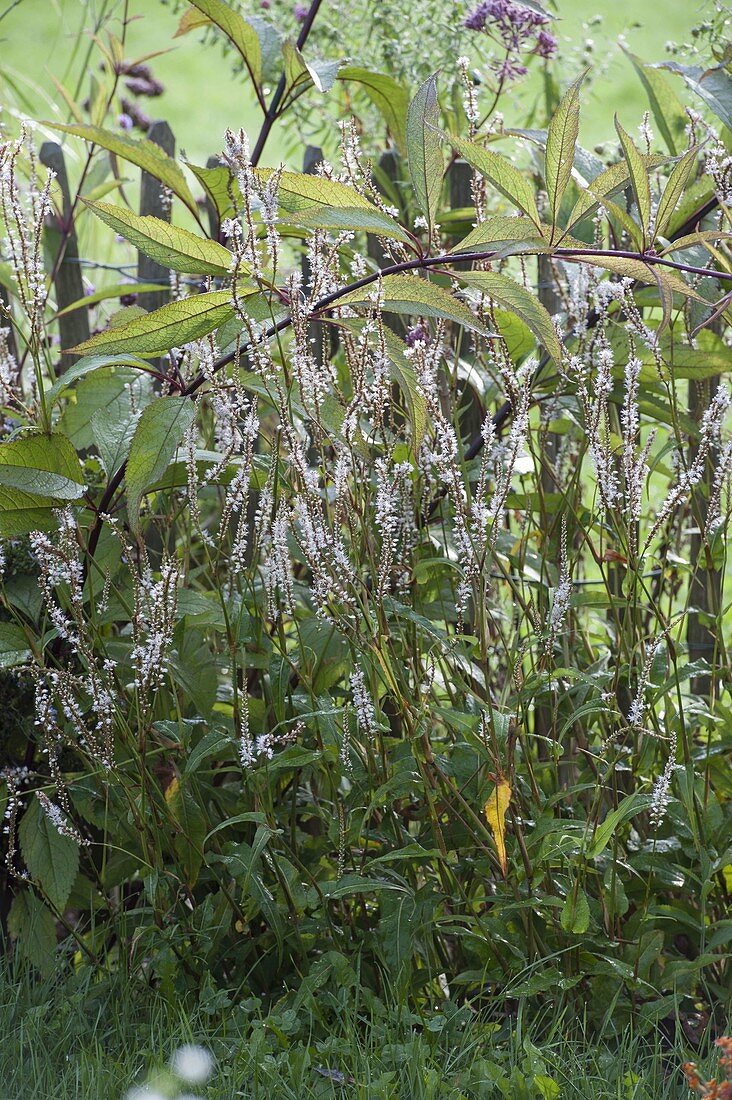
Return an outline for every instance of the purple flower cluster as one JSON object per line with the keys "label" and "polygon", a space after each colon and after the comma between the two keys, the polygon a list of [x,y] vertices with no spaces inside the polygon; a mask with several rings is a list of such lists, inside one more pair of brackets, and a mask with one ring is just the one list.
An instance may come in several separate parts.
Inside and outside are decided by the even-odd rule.
{"label": "purple flower cluster", "polygon": [[496,69],[501,82],[518,78],[527,72],[526,66],[521,63],[520,55],[532,54],[544,58],[551,58],[557,49],[557,40],[546,28],[550,21],[548,16],[510,0],[481,0],[463,21],[467,29],[487,32],[506,50],[506,58]]}

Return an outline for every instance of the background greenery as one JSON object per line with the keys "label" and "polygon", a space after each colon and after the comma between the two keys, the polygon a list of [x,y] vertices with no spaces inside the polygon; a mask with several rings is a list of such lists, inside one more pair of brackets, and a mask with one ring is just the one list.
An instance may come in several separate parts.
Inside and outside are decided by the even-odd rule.
{"label": "background greenery", "polygon": [[[594,84],[588,89],[583,104],[581,140],[588,147],[608,139],[608,120],[613,111],[634,113],[645,108],[637,77],[616,43],[622,34],[631,50],[648,61],[668,58],[667,42],[690,43],[692,28],[700,21],[707,5],[693,0],[664,0],[661,14],[656,6],[631,0],[603,0],[589,4],[581,0],[560,0],[552,6],[559,16],[557,30],[566,66],[579,69],[584,56],[601,70]],[[194,162],[203,163],[212,150],[212,134],[222,135],[227,127],[257,130],[258,118],[249,87],[240,81],[234,95],[228,81],[211,79],[211,52],[201,49],[195,35],[172,41],[180,15],[180,6],[155,0],[132,0],[130,10],[135,19],[129,30],[130,56],[147,54],[150,41],[163,53],[151,63],[167,91],[158,102],[160,116],[168,120],[180,144]],[[25,113],[40,118],[58,99],[50,73],[65,84],[70,73],[76,75],[89,38],[83,32],[95,7],[79,0],[24,0],[5,6],[6,16],[0,20],[0,42],[4,59],[0,80],[11,81],[22,95]],[[302,144],[297,135],[287,135],[280,126],[268,147],[268,161],[274,163],[283,156],[294,168],[302,167]],[[515,116],[520,117],[537,90],[530,82],[516,91]],[[337,13],[342,4],[335,2],[334,25],[349,26]],[[359,50],[357,34],[349,45],[355,56]],[[595,50],[586,56],[585,42],[592,38]],[[196,104],[190,107],[191,88],[196,89]]]}

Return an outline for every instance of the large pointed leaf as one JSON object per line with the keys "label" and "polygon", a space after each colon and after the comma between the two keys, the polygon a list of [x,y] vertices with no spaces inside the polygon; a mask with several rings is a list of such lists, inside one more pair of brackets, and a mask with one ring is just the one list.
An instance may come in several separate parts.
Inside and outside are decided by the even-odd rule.
{"label": "large pointed leaf", "polygon": [[203,860],[203,850],[204,840],[207,832],[206,817],[187,786],[174,777],[165,792],[165,800],[172,817],[179,830],[174,839],[175,853],[183,868],[189,889],[195,885]]}
{"label": "large pointed leaf", "polygon": [[512,791],[509,781],[504,777],[499,777],[492,792],[485,805],[484,810],[488,824],[493,836],[503,877],[507,876],[508,863],[506,843],[506,815],[511,801]]}
{"label": "large pointed leaf", "polygon": [[570,254],[562,250],[562,257],[571,261],[587,263],[621,275],[627,276],[646,285],[658,286],[660,282],[668,293],[675,293],[709,305],[696,291],[685,282],[677,272],[659,265],[645,262],[639,259],[623,257],[610,254],[590,255],[578,249]]}
{"label": "large pointed leaf", "polygon": [[25,634],[22,628],[15,623],[2,621],[0,625],[0,668],[9,668],[26,663],[31,658],[31,651]]}
{"label": "large pointed leaf", "polygon": [[162,355],[171,348],[178,347],[207,334],[232,317],[235,313],[229,291],[214,291],[171,302],[152,312],[136,318],[122,326],[108,329],[92,337],[72,350],[77,354],[107,353],[117,355],[128,353],[145,358],[155,358]]}
{"label": "large pointed leaf", "polygon": [[86,309],[100,302],[133,294],[138,297],[151,293],[160,293],[160,283],[128,282],[106,286],[77,300],[55,314],[53,318],[54,320],[81,309]]}
{"label": "large pointed leaf", "polygon": [[686,146],[686,129],[688,119],[683,105],[670,83],[658,69],[646,63],[626,49],[624,51],[631,62],[645,89],[656,126],[672,155],[680,154]]}
{"label": "large pointed leaf", "polygon": [[194,198],[189,188],[182,170],[176,161],[170,157],[156,144],[147,140],[134,140],[121,133],[105,130],[96,126],[76,124],[63,124],[51,121],[43,124],[53,129],[74,135],[103,148],[140,168],[157,179],[177,195],[194,214],[198,217],[198,209]]}
{"label": "large pointed leaf", "polygon": [[[373,211],[379,209],[350,185],[309,174],[285,171],[279,176],[278,199],[280,207],[288,213],[293,213],[321,208],[338,207],[346,209],[361,209]],[[256,174],[262,182],[266,182],[273,174],[273,169],[256,169]]]}
{"label": "large pointed leaf", "polygon": [[[571,212],[567,224],[568,231],[581,220],[593,215],[603,199],[613,196],[627,186],[630,178],[630,170],[627,162],[623,160],[603,170],[590,182],[590,186],[582,192]],[[667,162],[668,158],[656,155],[646,156],[641,154],[646,169],[651,169]]]}
{"label": "large pointed leaf", "polygon": [[561,351],[557,334],[548,311],[533,294],[509,277],[495,272],[461,272],[456,274],[460,281],[479,290],[501,306],[518,316],[528,327],[540,343],[557,363],[561,361]]}
{"label": "large pointed leaf", "polygon": [[624,129],[615,116],[615,125],[628,166],[632,190],[643,233],[644,247],[646,244],[651,212],[651,199],[649,175],[640,152],[630,136]]}
{"label": "large pointed leaf", "polygon": [[[494,244],[498,250],[508,244],[530,242],[548,248],[548,236],[544,238],[534,222],[529,217],[519,216],[517,217],[492,217],[479,224],[461,241],[453,247],[452,252],[457,253],[487,249]],[[543,227],[549,235],[551,229],[548,227]]]}
{"label": "large pointed leaf", "polygon": [[60,396],[76,381],[98,370],[112,366],[133,366],[143,371],[150,371],[150,365],[146,362],[133,355],[105,355],[85,357],[68,367],[53,385],[46,393],[46,401],[49,406],[53,406]]}
{"label": "large pointed leaf", "polygon": [[683,155],[674,167],[668,179],[658,205],[654,227],[656,235],[663,236],[670,223],[674,212],[685,191],[697,164],[698,152],[696,148],[691,148]]}
{"label": "large pointed leaf", "polygon": [[17,943],[17,948],[20,955],[47,977],[53,973],[56,948],[56,924],[53,915],[46,905],[29,889],[23,889],[14,897],[8,916],[8,930]]}
{"label": "large pointed leaf", "polygon": [[723,66],[712,67],[706,70],[698,66],[685,66],[675,61],[657,63],[656,67],[666,69],[682,76],[688,87],[700,97],[728,129],[732,130],[732,78]]}
{"label": "large pointed leaf", "polygon": [[[385,312],[439,318],[452,321],[464,327],[485,335],[486,331],[467,306],[444,288],[417,276],[406,274],[386,275],[381,281],[381,307]],[[353,291],[338,300],[338,305],[375,305],[376,288],[373,284]]]}
{"label": "large pointed leaf", "polygon": [[218,242],[200,237],[189,231],[152,216],[139,216],[126,209],[102,202],[90,202],[85,203],[106,224],[132,244],[141,252],[159,262],[162,266],[182,273],[197,274],[226,275],[230,270],[233,258],[231,252]]}
{"label": "large pointed leaf", "polygon": [[536,204],[534,192],[528,173],[522,172],[507,159],[500,154],[477,144],[457,137],[451,137],[450,142],[465,160],[486,179],[505,197],[527,215],[536,226],[541,224]]}
{"label": "large pointed leaf", "polygon": [[587,853],[587,859],[594,859],[600,856],[612,839],[619,827],[626,821],[649,807],[652,803],[652,798],[647,795],[635,793],[624,798],[616,809],[608,813],[603,821],[595,830],[590,847]]}
{"label": "large pointed leaf", "polygon": [[439,115],[436,76],[432,75],[421,85],[409,107],[406,128],[409,172],[419,208],[427,219],[430,229],[434,223],[441,193],[444,168],[440,137],[438,129]]}
{"label": "large pointed leaf", "polygon": [[140,505],[144,492],[161,478],[193,420],[194,406],[192,400],[182,397],[168,396],[159,398],[145,408],[138,422],[131,444],[126,473],[127,509],[131,529],[138,530]]}
{"label": "large pointed leaf", "polygon": [[197,178],[203,187],[207,198],[215,210],[220,221],[232,216],[234,212],[234,200],[239,194],[239,188],[229,168],[224,165],[217,165],[210,167],[202,167],[187,161],[187,166]]}
{"label": "large pointed leaf", "polygon": [[68,898],[79,868],[79,844],[70,837],[61,834],[42,808],[38,799],[34,798],[23,816],[18,831],[21,853],[31,877],[57,911],[62,911]]}
{"label": "large pointed leaf", "polygon": [[12,538],[26,535],[35,530],[52,530],[58,525],[53,510],[59,507],[59,499],[40,496],[15,488],[4,487],[0,483],[0,538]]}
{"label": "large pointed leaf", "polygon": [[342,207],[320,207],[292,213],[285,220],[307,229],[321,228],[326,229],[361,231],[399,240],[407,244],[412,243],[412,238],[399,224],[395,219],[375,208],[371,210],[361,207],[346,208]]}
{"label": "large pointed leaf", "polygon": [[31,432],[17,439],[0,445],[0,487],[20,489],[27,493],[54,498],[59,501],[75,500],[82,496],[84,488],[84,477],[76,451],[67,437],[61,433],[46,434],[39,432]]}
{"label": "large pointed leaf", "polygon": [[557,223],[563,195],[571,178],[575,148],[579,132],[580,105],[579,94],[585,73],[573,82],[562,98],[548,127],[545,154],[545,179],[549,200],[549,206],[552,225]]}
{"label": "large pointed leaf", "polygon": [[285,64],[285,89],[283,103],[290,97],[296,97],[309,86],[314,86],[321,94],[330,91],[333,86],[342,63],[340,60],[322,60],[311,63],[307,63],[301,52],[291,40],[287,39],[280,44]]}
{"label": "large pointed leaf", "polygon": [[258,86],[261,80],[262,60],[260,43],[256,31],[241,15],[221,0],[190,0],[193,6],[220,28],[238,51],[254,83]]}
{"label": "large pointed leaf", "polygon": [[392,76],[353,66],[339,69],[338,80],[357,83],[381,114],[400,152],[405,156],[407,151],[406,126],[406,119],[409,106],[409,96],[407,90]]}

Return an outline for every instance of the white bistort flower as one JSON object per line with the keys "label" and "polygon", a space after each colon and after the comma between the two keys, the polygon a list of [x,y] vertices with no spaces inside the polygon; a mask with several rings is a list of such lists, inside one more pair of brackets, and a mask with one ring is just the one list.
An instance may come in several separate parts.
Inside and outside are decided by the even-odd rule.
{"label": "white bistort flower", "polygon": [[181,1079],[191,1084],[202,1084],[209,1080],[214,1068],[214,1059],[210,1052],[203,1046],[195,1044],[186,1044],[177,1049],[171,1060],[171,1068]]}

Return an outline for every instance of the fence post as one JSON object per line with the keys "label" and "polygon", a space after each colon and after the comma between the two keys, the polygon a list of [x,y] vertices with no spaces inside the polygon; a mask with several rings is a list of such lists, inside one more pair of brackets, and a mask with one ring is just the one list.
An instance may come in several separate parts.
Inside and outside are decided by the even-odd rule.
{"label": "fence post", "polygon": [[[469,440],[477,437],[481,430],[485,413],[482,400],[468,379],[460,378],[458,382],[459,396],[459,422],[461,435]],[[458,158],[450,166],[447,178],[450,210],[473,208],[472,187],[473,169],[467,161]],[[466,357],[470,352],[473,337],[469,331],[464,329],[461,334],[456,350],[461,358]],[[473,261],[467,260],[451,265],[458,270],[469,270]],[[457,237],[451,237],[451,245],[455,246],[460,242]]]}
{"label": "fence post", "polygon": [[[212,240],[220,241],[221,229],[221,225],[218,211],[210,198],[206,195],[205,203],[209,224],[209,231]],[[212,155],[206,160],[206,168],[211,169],[221,167],[222,163],[220,156]]]}
{"label": "fence post", "polygon": [[6,342],[8,351],[17,364],[18,361],[18,354],[14,328],[11,322],[12,318],[11,303],[10,294],[8,288],[0,281],[0,327],[8,329],[8,333]]}
{"label": "fence post", "polygon": [[[138,280],[143,283],[160,283],[161,289],[145,296],[146,307],[150,312],[162,306],[170,299],[169,270],[142,253],[138,253]],[[140,216],[152,216],[169,222],[171,218],[170,204],[163,185],[153,176],[143,171],[141,175],[140,200]],[[175,138],[169,124],[165,121],[159,120],[152,123],[146,135],[147,139],[162,148],[171,158],[175,152]]]}
{"label": "fence post", "polygon": [[[548,257],[540,255],[537,258],[537,288],[539,301],[545,306],[551,317],[559,311],[562,303],[558,293],[551,261]],[[560,438],[556,433],[545,430],[540,439],[541,458],[540,477],[543,493],[556,492],[555,465],[558,453]],[[548,759],[548,741],[556,738],[556,728],[554,707],[542,703],[535,707],[535,732],[538,738],[538,749],[539,759]],[[555,516],[555,520],[553,536],[558,552],[549,556],[557,562],[560,536]],[[550,517],[545,516],[545,536],[548,541],[552,536]],[[569,783],[568,764],[559,769],[565,783]],[[548,613],[549,603],[547,599],[539,609],[544,618]],[[569,733],[566,757],[571,760],[570,742],[572,734]]]}
{"label": "fence post", "polygon": [[[317,321],[310,321],[309,326],[309,337],[314,348],[315,361],[321,366],[333,355],[338,346],[338,330],[333,326]],[[313,175],[317,174],[317,167],[324,160],[322,148],[315,146],[307,145],[304,152],[303,163],[303,173]],[[312,273],[307,253],[304,253],[302,259],[302,270],[303,284],[306,290],[310,289]]]}
{"label": "fence post", "polygon": [[[75,229],[73,225],[73,216],[68,179],[63,152],[59,143],[48,141],[42,144],[39,154],[40,162],[55,173],[62,197],[62,204],[59,223],[53,217],[46,229],[52,234],[60,227],[58,250],[54,249],[53,262],[56,268],[54,283],[57,310],[61,311],[84,297],[84,290]],[[58,319],[60,346],[62,353],[88,339],[90,334],[88,313],[87,309],[82,307]],[[78,360],[78,356],[62,354],[57,367],[58,374]]]}
{"label": "fence post", "polygon": [[[690,559],[693,571],[689,591],[689,611],[687,621],[687,637],[688,657],[691,662],[704,658],[711,662],[715,647],[715,630],[713,624],[720,607],[722,583],[721,572],[706,560],[704,532],[695,525],[691,537]],[[696,424],[700,423],[718,388],[719,381],[717,377],[704,380],[690,380],[688,392],[690,417]],[[708,455],[702,480],[695,488],[692,498],[692,513],[696,511],[703,516],[711,492],[715,469],[719,460],[718,450],[712,447]],[[711,672],[692,677],[691,688],[693,693],[713,698],[715,679]],[[691,461],[695,457],[698,447],[695,442],[691,449]]]}

